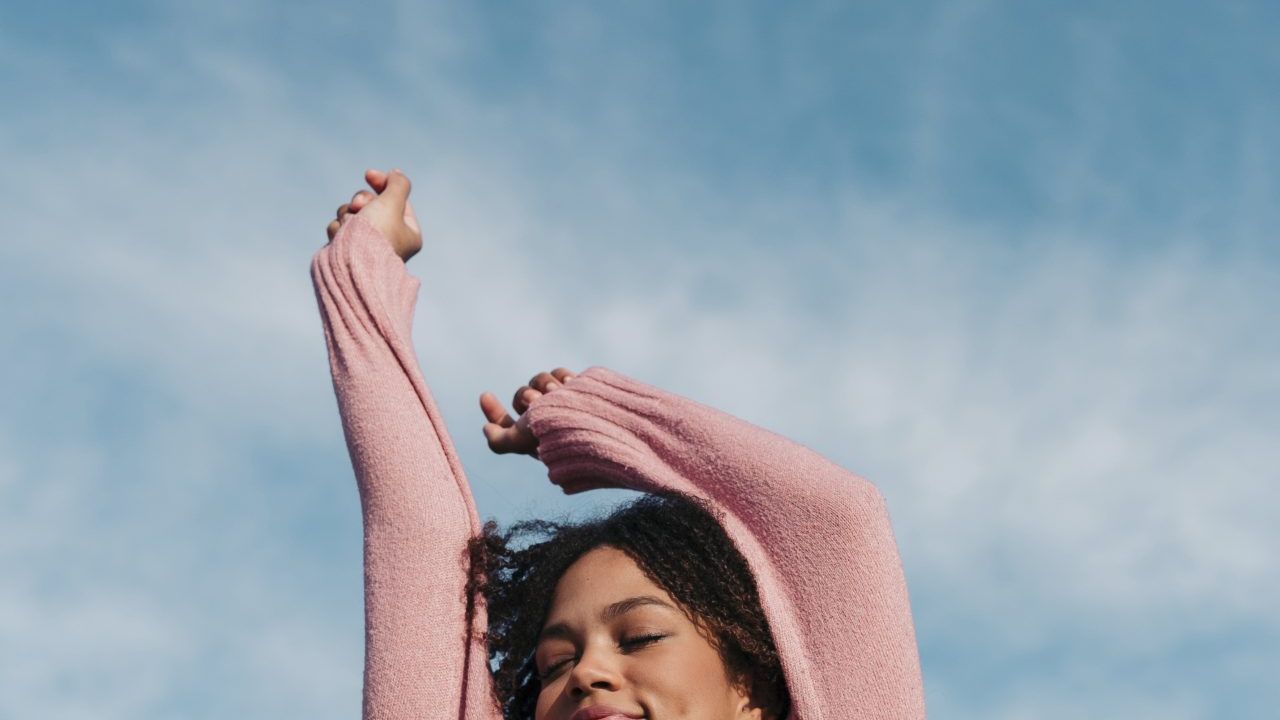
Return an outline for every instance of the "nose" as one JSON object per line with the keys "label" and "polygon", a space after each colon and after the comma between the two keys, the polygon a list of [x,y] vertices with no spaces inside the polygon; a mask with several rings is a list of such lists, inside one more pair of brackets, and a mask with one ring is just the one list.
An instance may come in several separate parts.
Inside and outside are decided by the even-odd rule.
{"label": "nose", "polygon": [[622,681],[619,673],[608,653],[599,649],[588,649],[572,667],[568,680],[568,691],[575,700],[589,695],[594,691],[618,691],[621,687]]}

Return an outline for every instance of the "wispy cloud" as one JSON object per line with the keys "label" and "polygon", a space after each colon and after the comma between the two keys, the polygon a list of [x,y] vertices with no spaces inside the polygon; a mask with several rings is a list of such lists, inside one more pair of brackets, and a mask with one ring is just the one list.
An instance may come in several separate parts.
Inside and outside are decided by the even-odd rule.
{"label": "wispy cloud", "polygon": [[[1247,113],[1168,118],[1172,155],[1143,143],[1144,119],[1169,100],[1131,53],[1157,60],[1159,43],[1124,44],[1131,18],[1079,16],[1068,23],[1058,89],[1036,89],[1036,73],[984,76],[994,62],[1044,60],[1024,47],[988,47],[1001,24],[1024,20],[1041,34],[1058,18],[1011,18],[999,4],[771,19],[764,12],[531,10],[525,19],[402,4],[375,16],[338,8],[280,24],[280,9],[235,3],[198,15],[146,13],[134,22],[75,29],[81,44],[0,42],[0,53],[42,60],[20,87],[51,90],[5,121],[0,189],[14,207],[0,251],[1,323],[9,337],[0,432],[0,627],[0,713],[18,717],[349,716],[357,711],[360,655],[359,523],[306,269],[328,217],[370,164],[408,168],[431,237],[412,268],[425,282],[415,330],[420,355],[471,472],[481,510],[504,519],[592,506],[601,497],[557,498],[534,465],[486,455],[474,403],[481,389],[506,395],[539,368],[604,364],[725,409],[805,442],[876,481],[887,494],[911,583],[932,711],[942,717],[1243,716],[1275,704],[1259,669],[1276,664],[1279,628],[1267,600],[1280,594],[1267,550],[1274,546],[1278,348],[1268,310],[1278,302],[1270,197],[1275,110],[1246,82],[1227,95]],[[838,29],[858,40],[845,51],[828,36]]]}

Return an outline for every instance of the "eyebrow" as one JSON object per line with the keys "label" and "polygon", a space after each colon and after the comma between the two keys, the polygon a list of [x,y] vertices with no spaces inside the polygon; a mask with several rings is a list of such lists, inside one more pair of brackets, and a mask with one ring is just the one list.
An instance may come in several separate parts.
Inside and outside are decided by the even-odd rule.
{"label": "eyebrow", "polygon": [[[639,607],[651,605],[659,606],[672,610],[677,610],[671,604],[657,597],[646,595],[627,598],[611,604],[604,608],[600,615],[601,620],[607,623]],[[539,635],[539,640],[553,638],[563,638],[571,635],[570,629],[566,623],[561,622],[546,626]]]}

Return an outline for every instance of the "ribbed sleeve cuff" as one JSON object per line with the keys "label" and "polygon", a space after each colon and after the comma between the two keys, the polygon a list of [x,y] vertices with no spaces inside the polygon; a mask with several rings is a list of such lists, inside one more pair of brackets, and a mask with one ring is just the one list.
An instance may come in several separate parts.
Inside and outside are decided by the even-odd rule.
{"label": "ribbed sleeve cuff", "polygon": [[667,469],[651,448],[667,417],[663,410],[664,399],[657,390],[602,367],[591,367],[560,388],[535,399],[526,413],[528,427],[538,440],[538,456],[547,465],[550,479],[567,494],[605,487],[622,487],[649,492],[663,490],[652,479]]}
{"label": "ribbed sleeve cuff", "polygon": [[[408,272],[404,262],[394,251],[385,236],[367,220],[357,215],[349,218],[330,243],[316,251],[312,261],[312,276],[317,290],[326,289],[335,302],[341,302],[378,324],[390,319],[399,334],[408,337],[421,281]],[[358,312],[362,306],[365,312]]]}

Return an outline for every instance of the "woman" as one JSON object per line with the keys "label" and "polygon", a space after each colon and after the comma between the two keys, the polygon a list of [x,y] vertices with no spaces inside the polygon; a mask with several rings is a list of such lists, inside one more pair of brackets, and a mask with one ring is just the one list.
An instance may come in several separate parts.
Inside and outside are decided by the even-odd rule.
{"label": "woman", "polygon": [[[602,487],[624,487],[663,496],[594,527],[550,529],[553,540],[521,551],[480,525],[464,473],[418,366],[410,335],[418,282],[403,265],[422,247],[421,231],[408,199],[410,182],[401,172],[366,172],[369,187],[340,207],[312,267],[340,412],[360,492],[365,531],[366,635],[364,717],[481,719],[594,720],[601,717],[791,719],[924,717],[923,693],[905,581],[882,498],[873,486],[797,444],[712,409],[600,368],[538,374],[515,394],[513,419],[491,393],[481,397],[485,433],[492,451],[533,454],[548,466],[550,480],[569,494]],[[728,601],[698,603],[677,577],[654,569],[661,554],[683,557],[672,542],[646,556],[618,528],[628,524],[640,534],[702,533],[707,587],[732,587],[735,574],[749,579],[735,612],[712,618]],[[735,633],[752,645],[748,616],[759,612],[766,640],[743,667],[730,647]],[[770,651],[786,680],[771,689],[767,677]],[[725,541],[721,550],[705,531],[707,518]],[[541,584],[546,601],[529,597]]]}

